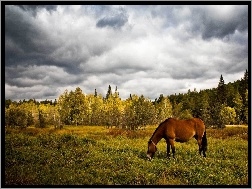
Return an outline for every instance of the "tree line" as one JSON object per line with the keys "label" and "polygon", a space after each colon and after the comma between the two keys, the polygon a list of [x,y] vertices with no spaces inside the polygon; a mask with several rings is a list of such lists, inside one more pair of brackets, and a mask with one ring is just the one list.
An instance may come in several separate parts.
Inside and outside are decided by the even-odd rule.
{"label": "tree line", "polygon": [[228,124],[248,124],[248,71],[246,70],[243,78],[232,83],[225,84],[222,74],[217,88],[201,90],[198,93],[195,89],[182,94],[174,94],[165,96],[162,94],[153,101],[143,96],[131,95],[127,99],[122,100],[116,87],[114,92],[109,84],[106,96],[104,97],[95,90],[94,94],[84,94],[82,90],[78,87],[72,92],[67,90],[52,102],[52,100],[47,100],[38,102],[34,99],[18,101],[5,100],[5,126],[16,126],[24,128],[31,125],[42,128],[49,125],[53,125],[60,128],[64,125],[96,125],[121,128],[135,130],[148,125],[158,124],[167,118],[172,117],[180,119],[185,119],[193,117],[199,117],[204,121],[207,127],[213,126],[221,128]]}

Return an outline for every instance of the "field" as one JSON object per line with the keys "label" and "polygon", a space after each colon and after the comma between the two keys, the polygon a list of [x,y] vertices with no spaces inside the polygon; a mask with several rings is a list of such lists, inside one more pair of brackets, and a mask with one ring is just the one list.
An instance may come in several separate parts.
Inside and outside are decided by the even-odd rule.
{"label": "field", "polygon": [[149,125],[146,129],[137,131],[126,131],[95,126],[65,126],[62,130],[57,130],[52,127],[43,129],[30,127],[22,130],[14,129],[7,129],[5,132],[5,180],[4,185],[249,185],[248,164],[248,128],[229,127],[222,130],[212,129],[207,130],[208,145],[207,158],[200,157],[198,153],[197,141],[193,139],[186,143],[175,143],[176,151],[176,158],[166,159],[166,144],[163,139],[157,144],[158,150],[151,162],[146,159],[147,142],[156,128]]}

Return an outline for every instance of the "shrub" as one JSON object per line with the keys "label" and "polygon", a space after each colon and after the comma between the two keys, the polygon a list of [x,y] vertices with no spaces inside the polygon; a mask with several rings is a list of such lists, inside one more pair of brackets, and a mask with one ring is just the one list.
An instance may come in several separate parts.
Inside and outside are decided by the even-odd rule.
{"label": "shrub", "polygon": [[21,108],[23,107],[17,106],[13,106],[11,104],[8,110],[6,110],[5,119],[5,125],[8,126],[14,127],[17,126],[23,128],[27,127],[28,119],[28,112],[25,110]]}
{"label": "shrub", "polygon": [[236,114],[235,109],[227,106],[225,106],[221,108],[220,115],[221,118],[223,123],[226,125],[232,124],[235,123]]}

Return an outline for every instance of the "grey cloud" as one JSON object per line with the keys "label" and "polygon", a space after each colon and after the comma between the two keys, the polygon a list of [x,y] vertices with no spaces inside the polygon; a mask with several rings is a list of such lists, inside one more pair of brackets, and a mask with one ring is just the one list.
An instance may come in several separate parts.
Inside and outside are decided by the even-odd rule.
{"label": "grey cloud", "polygon": [[[237,9],[235,13],[224,19],[214,14],[215,10],[203,6],[84,6],[80,7],[62,6],[52,8],[48,7],[28,7],[6,6],[5,24],[5,75],[6,97],[14,99],[34,98],[43,99],[56,98],[66,89],[74,90],[77,86],[81,87],[85,93],[93,93],[95,88],[105,96],[108,85],[117,86],[121,97],[126,98],[133,93],[156,99],[161,92],[165,95],[183,91],[186,92],[188,88],[202,81],[202,86],[208,87],[206,80],[216,79],[216,86],[221,73],[224,75],[242,73],[247,68],[248,56],[248,35],[246,23],[241,23],[241,19],[246,22],[248,14],[245,7]],[[44,14],[45,9],[50,12],[56,10],[57,14]]]}
{"label": "grey cloud", "polygon": [[[29,13],[26,13],[22,10],[31,9],[35,11],[41,6],[34,6],[20,6],[24,8],[20,9],[15,6],[5,6],[5,38],[6,44],[5,42],[6,54],[6,64],[15,64],[16,58],[21,62],[26,62],[26,60],[33,60],[31,59],[37,60],[42,57],[46,54],[50,53],[55,47],[55,45],[50,43],[44,43],[47,42],[47,36],[41,30],[36,22],[33,17],[31,17]],[[45,5],[41,7],[46,7]]]}
{"label": "grey cloud", "polygon": [[6,97],[11,99],[14,100],[31,99],[35,98],[36,100],[41,99],[39,100],[51,99],[55,99],[59,96],[55,95],[58,93],[57,88],[53,88],[50,86],[39,85],[35,85],[29,88],[25,88],[12,86],[7,85],[5,86],[6,90]]}
{"label": "grey cloud", "polygon": [[84,78],[79,75],[74,76],[74,75],[69,74],[62,69],[58,67],[54,66],[48,66],[44,65],[46,66],[33,66],[25,67],[21,66],[15,67],[7,67],[5,71],[6,71],[6,83],[12,86],[25,87],[31,87],[37,85],[43,85],[48,86],[52,83],[56,85],[56,86],[63,85],[69,85],[73,84],[80,83],[82,82]]}
{"label": "grey cloud", "polygon": [[[20,48],[23,52],[28,52],[35,49],[31,48],[34,44],[32,43],[32,39],[39,36],[36,35],[39,33],[37,29],[33,26],[32,19],[18,10],[15,10],[15,7],[6,6],[5,15],[5,31],[7,40],[12,40],[12,42],[15,42],[15,45]],[[7,50],[9,44],[7,42]]]}
{"label": "grey cloud", "polygon": [[[216,68],[221,72],[229,74],[233,74],[239,72],[244,72],[244,70],[246,70],[248,66],[247,64],[248,62],[248,58],[244,57],[243,58],[239,58],[240,55],[235,56],[233,53],[230,57],[231,58],[226,58],[226,60],[220,61],[218,64],[216,61]],[[239,51],[235,53],[237,54],[241,52]]]}
{"label": "grey cloud", "polygon": [[105,17],[101,19],[97,22],[96,26],[100,28],[105,27],[120,28],[125,25],[125,24],[128,20],[127,15],[126,15],[122,13],[119,14],[114,16],[111,16]]}
{"label": "grey cloud", "polygon": [[21,78],[13,78],[7,82],[6,83],[12,86],[16,86],[21,88],[24,87],[30,87],[38,85],[40,85],[44,84],[42,80],[36,80],[32,78],[32,79],[24,77],[19,77]]}
{"label": "grey cloud", "polygon": [[197,5],[193,6],[186,6],[181,5],[177,6],[161,6],[163,7],[158,6],[152,11],[152,15],[154,18],[159,17],[163,18],[165,21],[162,26],[166,28],[173,27],[177,27],[184,24],[185,28],[186,28],[186,32],[190,32],[192,36],[193,35],[197,34],[201,35],[203,39],[210,39],[215,37],[219,38],[223,38],[226,36],[234,34],[236,30],[241,31],[247,31],[248,27],[248,6],[244,5],[232,6],[226,10],[222,10],[222,6],[201,6]]}
{"label": "grey cloud", "polygon": [[6,6],[5,23],[5,41],[6,41],[5,45],[6,65],[10,65],[17,64],[17,62],[27,64],[26,60],[32,61],[30,60],[37,60],[32,63],[36,62],[40,59],[44,59],[44,55],[50,53],[55,46],[52,44],[47,44],[44,46],[42,42],[46,40],[46,36],[37,28],[33,19],[26,14],[24,14],[19,10],[12,6]]}
{"label": "grey cloud", "polygon": [[[237,44],[242,45],[248,44],[248,38],[247,40],[248,32],[248,31],[241,32],[237,31],[235,31],[234,35],[227,36],[227,40]],[[248,49],[247,48],[245,53],[247,54]],[[248,45],[245,46],[248,47]]]}
{"label": "grey cloud", "polygon": [[233,34],[234,34],[235,30],[238,30],[243,31],[244,29],[244,24],[239,24],[242,23],[247,23],[247,21],[240,20],[239,21],[237,17],[237,20],[230,20],[230,22],[226,23],[224,21],[218,20],[213,21],[209,20],[206,19],[204,23],[204,27],[203,31],[202,36],[204,39],[208,39],[214,37],[223,38],[228,35]]}
{"label": "grey cloud", "polygon": [[51,12],[57,9],[57,5],[16,5],[25,11],[27,11],[31,12],[33,16],[36,16],[37,12],[39,9],[43,9],[43,8],[50,12]]}
{"label": "grey cloud", "polygon": [[218,12],[217,12],[213,10],[211,11],[204,9],[198,10],[200,9],[194,9],[193,12],[194,16],[192,17],[194,18],[198,21],[197,23],[192,21],[193,23],[193,29],[197,31],[198,30],[203,33],[202,34],[203,39],[209,39],[215,37],[220,38],[224,38],[224,37],[235,33],[236,30],[241,31],[246,31],[248,27],[248,7],[246,6],[236,6],[236,7],[227,12],[227,13],[224,17],[221,13],[218,17]]}
{"label": "grey cloud", "polygon": [[89,6],[84,6],[81,8],[85,11],[83,12],[86,12],[91,15],[96,15],[94,16],[98,18],[102,15],[106,15],[112,11],[113,11],[113,10],[112,6],[106,5],[91,5]]}
{"label": "grey cloud", "polygon": [[[32,65],[55,65],[63,68],[70,73],[80,73],[79,64],[86,59],[79,59],[79,51],[81,47],[76,44],[69,44],[69,46],[65,46],[66,42],[62,41],[63,42],[52,43],[49,36],[41,30],[33,17],[31,17],[26,13],[14,6],[6,6],[5,23],[5,58],[6,66],[10,66],[21,65],[25,66]],[[61,48],[63,47],[62,51],[57,58],[52,55],[52,53]],[[34,12],[38,8],[33,7]],[[69,57],[63,57],[69,54]]]}
{"label": "grey cloud", "polygon": [[175,65],[173,66],[169,72],[171,77],[174,79],[178,80],[189,79],[196,79],[204,77],[204,78],[208,78],[206,72],[207,74],[208,69],[207,65],[204,67],[200,66],[197,64],[193,62],[187,62],[185,66],[181,66],[181,64]]}

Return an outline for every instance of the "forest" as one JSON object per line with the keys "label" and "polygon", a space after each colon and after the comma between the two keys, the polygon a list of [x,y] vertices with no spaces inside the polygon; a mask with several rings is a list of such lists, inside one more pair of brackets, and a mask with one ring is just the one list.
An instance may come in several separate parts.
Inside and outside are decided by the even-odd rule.
{"label": "forest", "polygon": [[5,99],[5,127],[17,127],[24,128],[31,126],[42,128],[52,125],[56,128],[61,128],[66,125],[80,125],[113,127],[134,130],[140,129],[148,125],[156,125],[163,121],[168,117],[172,117],[180,119],[185,119],[193,117],[201,118],[205,123],[207,127],[223,128],[226,125],[235,124],[233,125],[248,124],[248,71],[244,71],[244,77],[239,80],[226,84],[222,75],[220,77],[219,83],[216,83],[216,88],[200,90],[199,93],[195,88],[192,92],[190,89],[187,93],[167,95],[162,94],[154,100],[144,97],[144,95],[138,96],[134,94],[130,95],[126,100],[121,100],[117,87],[113,90],[109,84],[107,92],[105,97],[97,93],[96,88],[93,94],[86,94],[78,87],[73,91],[66,91],[53,101],[51,100],[37,101],[35,99],[14,101],[10,99]]}

